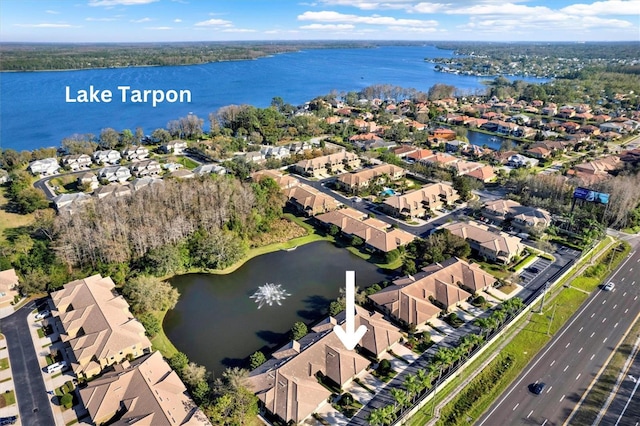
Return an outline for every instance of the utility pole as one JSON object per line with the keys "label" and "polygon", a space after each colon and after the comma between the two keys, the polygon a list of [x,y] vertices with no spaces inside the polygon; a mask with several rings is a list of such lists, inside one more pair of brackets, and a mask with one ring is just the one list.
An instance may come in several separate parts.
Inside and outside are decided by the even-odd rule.
{"label": "utility pole", "polygon": [[554,306],[548,328],[547,335],[550,336],[550,329],[554,318],[557,305],[557,303],[555,303]]}
{"label": "utility pole", "polygon": [[545,286],[543,291],[541,303],[539,311],[539,313],[541,313],[543,312],[544,302],[547,290],[548,290],[549,281],[547,281],[546,283],[545,281]]}

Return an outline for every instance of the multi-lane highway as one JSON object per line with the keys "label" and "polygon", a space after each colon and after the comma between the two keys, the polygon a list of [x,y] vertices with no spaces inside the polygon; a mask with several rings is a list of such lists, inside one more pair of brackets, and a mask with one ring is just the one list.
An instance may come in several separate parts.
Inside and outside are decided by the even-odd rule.
{"label": "multi-lane highway", "polygon": [[[585,303],[579,310],[531,362],[519,376],[477,422],[478,426],[511,425],[534,425],[559,426],[565,422],[588,387],[617,345],[640,311],[640,249],[630,254],[609,279],[616,284],[614,291],[598,290],[592,293]],[[529,385],[538,382],[546,383],[541,395],[534,395],[529,389]]]}

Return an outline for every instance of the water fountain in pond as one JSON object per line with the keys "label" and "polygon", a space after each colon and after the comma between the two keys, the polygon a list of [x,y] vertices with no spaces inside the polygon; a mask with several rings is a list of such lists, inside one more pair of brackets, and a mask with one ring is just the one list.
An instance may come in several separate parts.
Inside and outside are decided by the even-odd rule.
{"label": "water fountain in pond", "polygon": [[259,289],[249,298],[255,299],[255,301],[258,305],[258,310],[265,304],[272,306],[274,302],[281,306],[281,301],[292,295],[283,290],[280,284],[268,283],[264,285],[257,288]]}

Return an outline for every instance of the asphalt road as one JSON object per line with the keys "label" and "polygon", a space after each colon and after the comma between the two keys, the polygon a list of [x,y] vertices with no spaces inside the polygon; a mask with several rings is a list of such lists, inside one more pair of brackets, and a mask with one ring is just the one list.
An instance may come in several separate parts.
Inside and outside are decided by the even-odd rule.
{"label": "asphalt road", "polygon": [[619,386],[611,403],[603,414],[601,419],[598,425],[631,426],[636,426],[640,425],[640,397],[637,396],[640,394],[640,350],[635,352],[635,355],[629,368]]}
{"label": "asphalt road", "polygon": [[56,424],[49,402],[49,397],[47,393],[31,335],[28,330],[27,316],[36,306],[31,302],[20,309],[10,316],[0,320],[0,328],[5,336],[10,360],[15,389],[16,398],[18,403],[21,423],[26,426],[50,426]]}
{"label": "asphalt road", "polygon": [[[635,318],[640,309],[640,253],[636,250],[623,262],[609,279],[617,284],[614,291],[608,292],[601,290],[594,291],[580,309],[534,359],[480,419],[476,424],[480,426],[509,425],[534,425],[557,426],[562,425],[569,416],[584,393]],[[529,385],[538,382],[544,382],[546,386],[541,395],[535,395],[529,391]],[[546,314],[536,320],[547,322],[552,312],[551,306],[547,305]]]}

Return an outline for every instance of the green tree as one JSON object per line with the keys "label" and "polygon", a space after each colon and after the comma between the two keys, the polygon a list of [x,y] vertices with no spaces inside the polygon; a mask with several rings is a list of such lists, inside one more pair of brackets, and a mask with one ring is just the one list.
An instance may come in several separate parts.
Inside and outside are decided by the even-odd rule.
{"label": "green tree", "polygon": [[352,246],[357,247],[363,246],[364,242],[360,237],[356,236],[354,236],[351,241]]}
{"label": "green tree", "polygon": [[72,407],[73,403],[73,395],[69,393],[66,393],[60,397],[60,404],[66,408],[68,409]]}
{"label": "green tree", "polygon": [[305,323],[299,321],[295,323],[294,324],[290,332],[290,335],[293,340],[299,340],[303,337],[308,333],[308,329]]}
{"label": "green tree", "polygon": [[184,266],[183,262],[184,258],[180,248],[177,245],[169,244],[149,250],[142,260],[145,271],[156,276],[164,276],[168,274],[177,272],[182,270]]}
{"label": "green tree", "polygon": [[173,370],[180,374],[181,374],[183,368],[187,366],[189,362],[188,357],[182,352],[176,352],[169,360],[169,364]]}
{"label": "green tree", "polygon": [[139,316],[139,320],[145,329],[146,334],[151,338],[155,337],[161,330],[161,326],[160,322],[156,316],[150,313],[146,313]]}
{"label": "green tree", "polygon": [[122,291],[131,306],[133,311],[139,313],[144,313],[156,310],[162,310],[173,309],[178,300],[179,296],[178,291],[167,282],[152,276],[141,275],[128,280],[125,284]]}
{"label": "green tree", "polygon": [[251,355],[250,358],[250,369],[252,370],[258,367],[266,362],[267,360],[264,354],[260,351],[257,351]]}
{"label": "green tree", "polygon": [[38,189],[32,187],[28,187],[19,192],[15,197],[15,201],[16,201],[20,211],[23,213],[28,214],[40,209],[44,209],[49,206],[49,202],[42,191]]}
{"label": "green tree", "polygon": [[335,316],[345,309],[344,299],[340,299],[342,300],[336,300],[331,302],[329,306],[329,315],[334,316]]}

